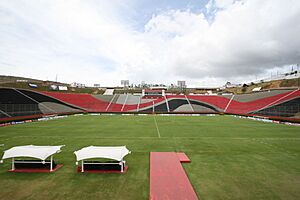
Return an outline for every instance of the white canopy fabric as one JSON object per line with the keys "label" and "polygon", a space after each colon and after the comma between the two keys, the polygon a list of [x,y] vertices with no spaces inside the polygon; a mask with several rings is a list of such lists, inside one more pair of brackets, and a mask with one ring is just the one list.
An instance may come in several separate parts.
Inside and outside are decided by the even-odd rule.
{"label": "white canopy fabric", "polygon": [[74,152],[74,153],[76,156],[77,161],[86,160],[84,159],[100,158],[104,158],[111,159],[119,161],[123,160],[124,157],[130,153],[132,153],[125,147],[127,146],[106,147],[100,146],[88,146],[90,147],[81,148],[83,149]]}
{"label": "white canopy fabric", "polygon": [[3,154],[2,160],[4,159],[18,157],[28,157],[35,158],[39,159],[44,160],[50,156],[61,151],[59,150],[65,145],[55,146],[39,146],[31,145],[27,145],[25,146],[20,146],[12,147],[12,148],[5,151],[4,152],[4,156]]}

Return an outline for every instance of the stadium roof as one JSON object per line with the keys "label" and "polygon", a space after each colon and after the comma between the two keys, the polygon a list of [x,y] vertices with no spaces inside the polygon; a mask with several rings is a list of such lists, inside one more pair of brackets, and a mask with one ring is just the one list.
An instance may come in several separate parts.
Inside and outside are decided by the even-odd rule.
{"label": "stadium roof", "polygon": [[35,158],[39,159],[44,160],[50,156],[61,151],[61,148],[65,145],[55,146],[39,146],[31,145],[28,145],[24,146],[20,146],[12,147],[12,148],[5,151],[4,152],[4,156],[3,154],[2,160],[9,158],[20,157],[28,157]]}
{"label": "stadium roof", "polygon": [[127,146],[106,147],[100,146],[88,146],[90,147],[81,148],[83,149],[74,152],[76,156],[77,161],[88,159],[97,158],[104,158],[111,159],[119,161],[123,160],[124,157],[130,153],[132,153],[125,147]]}

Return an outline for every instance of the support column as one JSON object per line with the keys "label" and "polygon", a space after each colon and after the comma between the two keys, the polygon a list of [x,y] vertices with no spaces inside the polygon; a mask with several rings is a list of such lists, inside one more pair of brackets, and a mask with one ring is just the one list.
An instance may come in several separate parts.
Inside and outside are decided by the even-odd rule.
{"label": "support column", "polygon": [[53,156],[51,156],[50,161],[50,172],[54,171],[53,170]]}
{"label": "support column", "polygon": [[14,158],[12,158],[12,169],[10,170],[15,170],[15,167]]}
{"label": "support column", "polygon": [[124,170],[123,167],[123,161],[120,162],[121,168],[121,169],[122,174]]}
{"label": "support column", "polygon": [[167,111],[170,112],[168,101],[166,96],[164,96],[167,108]]}
{"label": "support column", "polygon": [[82,160],[81,168],[81,172],[84,172],[84,160]]}
{"label": "support column", "polygon": [[155,112],[154,101],[153,99],[152,104],[152,113],[154,113]]}
{"label": "support column", "polygon": [[191,109],[191,112],[194,112],[194,110],[187,96],[185,94],[185,97]]}

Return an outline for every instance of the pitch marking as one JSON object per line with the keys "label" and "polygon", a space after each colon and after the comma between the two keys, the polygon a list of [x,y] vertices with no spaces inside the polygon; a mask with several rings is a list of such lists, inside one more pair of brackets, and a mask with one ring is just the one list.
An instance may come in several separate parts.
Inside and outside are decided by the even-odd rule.
{"label": "pitch marking", "polygon": [[157,122],[155,117],[154,115],[154,120],[156,127],[158,135],[158,138],[161,138],[160,132],[158,127]]}

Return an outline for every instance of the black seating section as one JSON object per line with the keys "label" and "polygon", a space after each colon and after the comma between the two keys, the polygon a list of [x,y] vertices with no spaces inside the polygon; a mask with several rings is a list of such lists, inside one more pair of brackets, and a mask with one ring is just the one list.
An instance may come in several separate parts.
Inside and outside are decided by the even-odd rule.
{"label": "black seating section", "polygon": [[[6,118],[10,116],[12,117],[23,116],[28,116],[32,115],[43,114],[39,107],[39,103],[46,102],[50,102],[60,104],[68,107],[72,109],[78,109],[78,108],[67,104],[58,100],[42,94],[32,91],[17,89],[4,88],[0,88],[0,118]],[[50,112],[54,112],[54,110],[49,110]]]}
{"label": "black seating section", "polygon": [[179,107],[185,104],[188,104],[188,101],[185,99],[173,99],[168,101],[170,111],[172,112],[173,111]]}
{"label": "black seating section", "polygon": [[[185,99],[172,99],[168,101],[169,108],[170,112],[174,112],[177,108],[183,105],[185,105],[189,104],[187,100]],[[193,100],[190,100],[190,103],[194,105],[199,105],[207,108],[213,113],[215,113],[220,112],[217,109],[210,105],[208,105],[208,104]],[[163,113],[167,113],[168,112],[166,103],[165,102],[163,103],[158,105],[154,105],[154,111],[159,113],[159,112]],[[151,106],[150,108],[143,110],[139,111],[141,112],[146,113],[151,113],[153,112],[153,108]]]}
{"label": "black seating section", "polygon": [[[84,170],[116,170],[121,171],[121,165],[119,165],[119,162],[111,161],[105,163],[115,163],[113,164],[84,164]],[[89,163],[101,163],[98,161],[89,161]],[[125,167],[124,162],[123,164],[123,170]]]}
{"label": "black seating section", "polygon": [[[13,117],[16,116],[22,116],[38,114],[42,114],[42,113],[39,108],[37,102],[34,101],[15,90],[14,89],[0,88],[0,97],[1,95],[0,102],[0,110],[8,114]],[[1,117],[8,117],[8,116],[2,113],[1,112]]]}
{"label": "black seating section", "polygon": [[205,107],[211,110],[211,112],[217,112],[215,113],[219,112],[216,108],[208,104],[193,100],[190,100],[190,103],[194,105],[197,105]]}
{"label": "black seating section", "polygon": [[260,115],[265,116],[270,116],[289,117],[293,117],[296,115],[294,114],[300,113],[300,98],[295,98],[295,99],[269,107],[265,109],[261,110],[257,112],[253,112],[252,114]]}
{"label": "black seating section", "polygon": [[[45,163],[44,165],[41,161],[40,163],[15,163],[15,169],[49,169],[50,171],[50,163]],[[29,162],[27,161],[40,162],[37,160],[15,160],[18,161],[22,161],[22,162],[24,161]],[[53,161],[52,169],[56,169],[54,168],[58,165]],[[45,161],[48,162],[50,162],[50,160]]]}
{"label": "black seating section", "polygon": [[[171,112],[172,112],[179,107],[186,104],[189,104],[187,100],[185,99],[171,99],[173,100],[169,100],[169,108]],[[212,106],[208,105],[208,104],[193,100],[190,100],[190,103],[194,105],[199,105],[205,107],[209,109],[213,112],[217,112],[219,111]]]}
{"label": "black seating section", "polygon": [[164,103],[157,105],[154,107],[154,111],[160,113],[164,113],[168,112],[167,106],[165,102]]}
{"label": "black seating section", "polygon": [[35,104],[36,102],[26,97],[15,90],[14,89],[4,88],[0,88],[0,96],[1,96],[0,100],[0,104]]}

